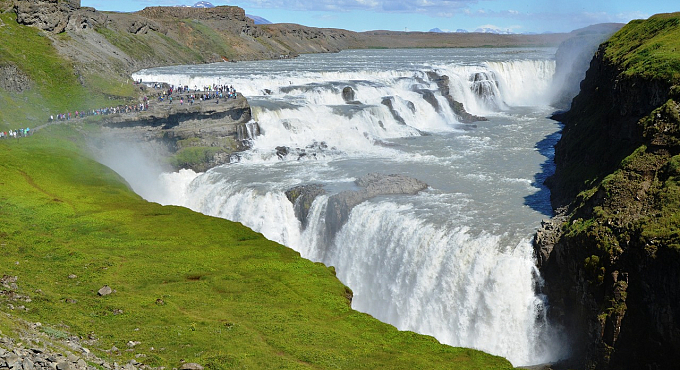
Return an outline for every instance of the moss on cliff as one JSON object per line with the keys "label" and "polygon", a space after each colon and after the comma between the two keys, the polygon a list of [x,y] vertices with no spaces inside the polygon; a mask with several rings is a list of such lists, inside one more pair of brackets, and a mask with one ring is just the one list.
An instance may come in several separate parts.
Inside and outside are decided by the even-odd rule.
{"label": "moss on cliff", "polygon": [[601,46],[582,85],[582,89],[565,118],[564,134],[556,148],[557,171],[551,185],[556,206],[567,204],[568,221],[562,225],[562,233],[543,269],[555,315],[574,335],[575,367],[600,369],[657,367],[668,368],[680,361],[678,354],[680,305],[680,185],[680,102],[677,85],[680,79],[680,13],[654,16],[648,20],[631,22]]}
{"label": "moss on cliff", "polygon": [[668,14],[658,14],[646,20],[639,20],[633,21],[609,40],[607,44],[606,57],[623,68],[622,74],[629,76],[635,75],[650,78],[667,79],[676,82],[680,79],[680,27],[680,19],[677,12]]}
{"label": "moss on cliff", "polygon": [[667,101],[673,86],[680,84],[680,13],[656,15],[645,21],[634,21],[622,28],[600,47],[582,84],[580,94],[574,99],[571,110],[562,118],[566,123],[563,133],[563,139],[556,147],[557,174],[553,179],[553,203],[555,207],[566,205],[581,191],[596,185],[617,168],[620,162],[644,142],[643,135],[644,126],[637,122]]}

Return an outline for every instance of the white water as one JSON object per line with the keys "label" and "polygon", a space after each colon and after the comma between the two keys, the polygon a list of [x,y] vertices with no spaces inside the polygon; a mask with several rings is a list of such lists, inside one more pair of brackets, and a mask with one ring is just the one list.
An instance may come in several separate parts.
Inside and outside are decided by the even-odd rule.
{"label": "white water", "polygon": [[[336,55],[309,55],[294,60],[161,68],[137,73],[134,78],[192,86],[229,83],[248,97],[263,134],[253,140],[253,148],[240,157],[240,162],[199,174],[188,171],[160,176],[160,190],[139,193],[150,201],[186,206],[200,212],[239,221],[270,238],[299,251],[303,257],[335,266],[340,279],[354,291],[353,308],[370,314],[401,329],[432,335],[445,344],[477,348],[508,358],[516,366],[554,361],[563,355],[557,333],[543,319],[545,301],[533,290],[539,283],[530,242],[532,232],[549,211],[547,192],[540,184],[547,150],[555,141],[556,123],[544,118],[552,110],[547,105],[555,63],[552,50],[516,49],[464,49],[460,50],[404,50],[344,52]],[[428,183],[431,188],[414,196],[384,196],[361,203],[352,210],[349,218],[329,244],[326,238],[325,209],[329,196],[340,191],[354,189],[353,180],[370,172],[407,174]],[[295,185],[322,183],[329,195],[318,197],[310,210],[307,228],[303,228],[284,192]],[[490,121],[462,126],[427,71],[449,76],[450,94],[471,113],[488,117]],[[345,104],[341,90],[352,86],[358,104]],[[276,147],[289,147],[289,154],[280,159]],[[441,108],[437,109],[424,96],[429,91]],[[393,112],[382,101],[389,98]]]}

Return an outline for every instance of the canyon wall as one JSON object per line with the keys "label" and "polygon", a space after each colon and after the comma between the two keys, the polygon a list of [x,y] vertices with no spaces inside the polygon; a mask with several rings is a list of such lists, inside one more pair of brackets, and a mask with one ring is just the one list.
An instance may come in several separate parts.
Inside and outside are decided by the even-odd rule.
{"label": "canyon wall", "polygon": [[545,278],[545,290],[550,302],[550,316],[572,339],[572,357],[560,365],[567,368],[606,369],[635,368],[659,369],[676,368],[680,360],[680,221],[677,211],[680,207],[680,59],[676,41],[680,35],[680,13],[657,15],[645,21],[633,21],[600,46],[581,85],[581,91],[572,103],[570,111],[560,117],[565,126],[555,153],[556,173],[548,182],[551,189],[553,206],[558,210],[558,216],[539,230],[535,243],[539,266]]}

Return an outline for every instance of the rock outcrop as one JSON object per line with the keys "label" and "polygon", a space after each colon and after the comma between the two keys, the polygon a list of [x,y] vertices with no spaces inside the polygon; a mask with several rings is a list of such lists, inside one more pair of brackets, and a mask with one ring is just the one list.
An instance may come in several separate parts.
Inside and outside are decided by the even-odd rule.
{"label": "rock outcrop", "polygon": [[23,73],[22,71],[12,64],[8,64],[0,67],[0,88],[10,92],[20,93],[32,89],[33,83],[28,76]]}
{"label": "rock outcrop", "polygon": [[16,2],[15,9],[17,16],[17,21],[22,24],[36,27],[48,32],[59,33],[63,32],[67,27],[71,14],[75,11],[80,8],[80,0],[21,0]]}
{"label": "rock outcrop", "polygon": [[[540,269],[545,280],[544,292],[549,298],[549,317],[571,337],[572,356],[557,368],[596,369],[675,369],[680,361],[680,224],[677,211],[680,207],[680,81],[675,70],[665,68],[678,62],[673,47],[664,41],[679,38],[680,13],[652,17],[648,20],[632,22],[599,48],[569,112],[563,116],[565,127],[555,155],[556,173],[549,181],[554,208],[564,206],[558,219],[544,223],[535,240],[535,249]],[[665,62],[653,58],[676,58]]]}
{"label": "rock outcrop", "polygon": [[[396,174],[387,175],[374,173],[370,173],[354,181],[356,186],[361,189],[344,191],[330,196],[326,207],[325,222],[326,241],[329,246],[335,235],[346,222],[353,207],[372,198],[383,195],[413,195],[429,187],[426,183],[408,176]],[[294,205],[296,217],[300,220],[303,226],[307,226],[307,216],[313,202],[318,196],[327,194],[325,190],[320,184],[310,184],[297,186],[288,190],[285,195]]]}
{"label": "rock outcrop", "polygon": [[251,122],[251,110],[246,98],[237,93],[237,98],[233,99],[214,99],[193,103],[185,102],[180,104],[178,96],[172,103],[167,100],[163,102],[150,102],[148,110],[126,114],[118,114],[107,117],[104,124],[110,134],[130,140],[153,142],[167,149],[172,156],[188,150],[201,150],[205,155],[197,161],[182,160],[179,155],[173,163],[176,169],[189,168],[198,171],[204,171],[212,167],[230,162],[232,153],[247,148],[252,138],[258,135],[259,129],[257,123]]}
{"label": "rock outcrop", "polygon": [[360,102],[356,100],[356,94],[353,88],[349,86],[345,87],[344,87],[341,94],[344,101],[348,104],[360,104]]}
{"label": "rock outcrop", "polygon": [[308,222],[307,217],[313,202],[318,196],[326,194],[326,192],[322,185],[318,184],[311,184],[307,185],[303,185],[297,186],[286,191],[285,193],[290,202],[293,203],[296,216],[304,228],[306,228]]}
{"label": "rock outcrop", "polygon": [[403,125],[407,124],[406,123],[405,121],[394,108],[394,103],[393,103],[395,98],[393,96],[389,96],[382,99],[381,104],[387,107],[391,114],[395,120],[397,122]]}
{"label": "rock outcrop", "polygon": [[326,213],[326,229],[328,234],[328,238],[332,239],[335,235],[346,222],[353,207],[365,201],[378,196],[385,195],[394,195],[399,194],[408,195],[412,195],[426,189],[428,185],[421,181],[414,178],[403,175],[395,174],[387,175],[371,173],[356,180],[355,183],[362,189],[346,191],[333,195],[329,198]]}
{"label": "rock outcrop", "polygon": [[[428,72],[428,78],[437,84],[440,94],[446,99],[450,107],[461,123],[471,123],[479,121],[487,121],[486,117],[475,116],[466,111],[462,103],[455,100],[450,94],[449,77],[445,75],[439,75],[434,72]],[[440,109],[437,101],[431,97],[424,96],[438,111]]]}
{"label": "rock outcrop", "polygon": [[254,25],[254,21],[245,15],[245,11],[241,8],[233,6],[219,6],[211,8],[171,7],[158,7],[148,7],[136,13],[139,16],[165,24],[167,24],[168,28],[173,28],[170,24],[178,19],[191,19],[205,22],[211,26],[214,30],[223,31],[234,34],[241,34],[256,37],[262,35]]}

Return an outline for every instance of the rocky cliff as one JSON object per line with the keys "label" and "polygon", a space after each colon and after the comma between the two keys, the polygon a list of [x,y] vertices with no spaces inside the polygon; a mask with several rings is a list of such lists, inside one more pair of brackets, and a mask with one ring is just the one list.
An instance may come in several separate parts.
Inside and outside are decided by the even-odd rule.
{"label": "rocky cliff", "polygon": [[680,38],[680,13],[653,16],[649,20],[631,22],[600,47],[592,62],[570,111],[562,117],[565,126],[555,154],[556,172],[549,182],[553,204],[560,214],[538,232],[535,245],[540,268],[545,278],[545,291],[550,301],[550,317],[568,333],[571,339],[572,356],[562,366],[583,369],[660,369],[677,368],[680,359],[680,174],[680,55],[677,42]]}
{"label": "rocky cliff", "polygon": [[160,102],[156,100],[149,102],[147,110],[108,116],[104,121],[104,136],[112,135],[117,138],[133,142],[148,142],[167,150],[173,169],[188,168],[201,172],[213,167],[230,162],[232,153],[243,150],[249,146],[252,139],[260,131],[257,123],[251,122],[251,109],[247,99],[238,93],[236,98],[222,99],[212,99],[204,101],[190,101],[189,94],[182,95],[174,93],[174,102],[167,100]]}

